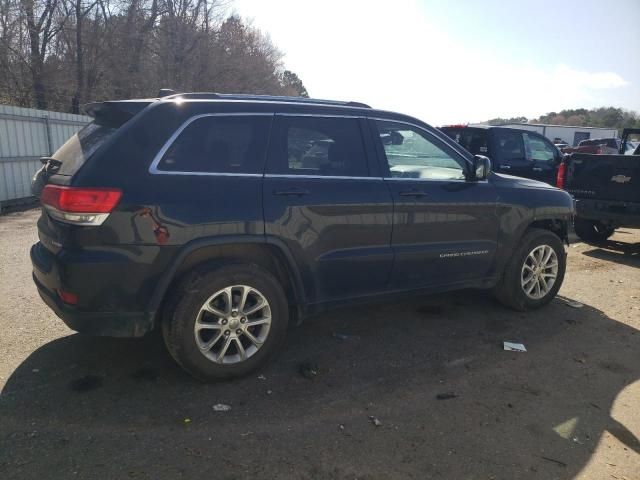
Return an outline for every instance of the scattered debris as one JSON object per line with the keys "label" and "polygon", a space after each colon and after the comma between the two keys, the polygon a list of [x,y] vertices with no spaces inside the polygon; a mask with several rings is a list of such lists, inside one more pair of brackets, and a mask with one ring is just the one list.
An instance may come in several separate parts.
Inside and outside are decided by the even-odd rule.
{"label": "scattered debris", "polygon": [[439,400],[446,400],[455,398],[459,397],[459,395],[455,393],[451,392],[444,392],[446,393],[441,393],[436,395],[436,399]]}
{"label": "scattered debris", "polygon": [[249,431],[248,431],[244,433],[239,434],[241,435],[239,436],[244,436],[242,437],[248,436],[253,434],[255,432]]}
{"label": "scattered debris", "polygon": [[568,465],[564,462],[551,458],[543,456],[541,456],[542,459],[556,464],[558,465],[566,468]]}
{"label": "scattered debris", "polygon": [[271,395],[273,392],[272,390],[268,390],[266,391],[267,395]]}
{"label": "scattered debris", "polygon": [[231,410],[231,406],[228,406],[230,405],[219,403],[221,404],[216,404],[212,406],[213,410],[217,412],[225,412]]}
{"label": "scattered debris", "polygon": [[256,377],[260,380],[265,380],[267,379],[265,375],[261,374]]}
{"label": "scattered debris", "polygon": [[318,374],[318,366],[311,362],[306,362],[301,364],[299,368],[299,372],[304,378],[311,379],[315,378]]}
{"label": "scattered debris", "polygon": [[578,363],[585,364],[586,362],[586,358],[583,356],[575,356],[574,355],[573,360]]}
{"label": "scattered debris", "polygon": [[355,340],[360,340],[360,336],[357,335],[345,334],[337,332],[332,332],[332,337],[340,340],[344,342],[350,340],[350,339]]}
{"label": "scattered debris", "polygon": [[574,436],[574,433],[578,424],[578,417],[573,417],[557,425],[552,429],[562,438],[568,440]]}
{"label": "scattered debris", "polygon": [[377,427],[382,426],[382,422],[376,417],[374,416],[370,416],[368,417],[372,424],[376,426]]}
{"label": "scattered debris", "polygon": [[339,424],[339,428],[340,430],[344,430],[345,428],[344,424]]}
{"label": "scattered debris", "polygon": [[594,403],[590,402],[589,405],[597,409],[601,410],[601,407]]}
{"label": "scattered debris", "polygon": [[566,305],[571,307],[574,308],[582,308],[584,305],[582,303],[575,301],[570,300],[566,300],[565,303]]}
{"label": "scattered debris", "polygon": [[184,418],[184,423],[186,424],[191,423],[191,419],[189,418]]}
{"label": "scattered debris", "polygon": [[503,341],[503,347],[505,351],[525,352],[527,351],[523,343],[515,343]]}
{"label": "scattered debris", "polygon": [[32,371],[34,373],[39,373],[40,370],[37,368],[33,368]]}

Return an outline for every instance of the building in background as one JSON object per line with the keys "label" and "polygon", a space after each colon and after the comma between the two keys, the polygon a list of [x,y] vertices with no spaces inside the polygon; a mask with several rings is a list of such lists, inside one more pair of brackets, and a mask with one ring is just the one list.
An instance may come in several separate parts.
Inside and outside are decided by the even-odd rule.
{"label": "building in background", "polygon": [[583,140],[601,138],[618,138],[618,133],[617,129],[609,128],[590,127],[555,125],[545,124],[514,123],[509,123],[501,125],[509,127],[535,131],[543,135],[555,143],[563,142],[571,146],[576,146]]}

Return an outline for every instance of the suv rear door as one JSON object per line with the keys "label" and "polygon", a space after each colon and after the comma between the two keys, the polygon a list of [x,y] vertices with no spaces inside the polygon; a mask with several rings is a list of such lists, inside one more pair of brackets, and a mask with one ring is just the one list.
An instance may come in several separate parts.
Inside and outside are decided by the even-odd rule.
{"label": "suv rear door", "polygon": [[494,163],[495,170],[499,172],[511,175],[529,178],[533,178],[533,162],[527,158],[523,138],[522,132],[506,128],[490,128],[491,146],[491,159]]}
{"label": "suv rear door", "polygon": [[467,181],[465,177],[470,167],[465,158],[430,132],[418,126],[394,120],[370,120],[386,182],[392,193],[394,201],[394,221],[392,245],[395,256],[390,287],[397,290],[458,284],[484,279],[492,274],[498,233],[498,220],[496,212],[497,191],[489,181]]}
{"label": "suv rear door", "polygon": [[365,120],[356,117],[311,115],[276,114],[263,187],[263,200],[266,235],[284,242],[300,268],[308,302],[312,303],[369,294],[384,290],[387,286],[393,259],[391,248],[392,215],[393,207],[389,190],[376,170],[377,164],[368,160],[373,156],[370,142],[365,144],[362,133]]}

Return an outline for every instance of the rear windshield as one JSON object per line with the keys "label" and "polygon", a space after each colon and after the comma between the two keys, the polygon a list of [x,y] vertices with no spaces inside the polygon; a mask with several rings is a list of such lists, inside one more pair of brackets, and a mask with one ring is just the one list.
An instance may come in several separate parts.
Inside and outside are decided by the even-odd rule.
{"label": "rear windshield", "polygon": [[487,140],[487,130],[483,129],[470,128],[466,127],[442,127],[441,130],[448,136],[454,140],[468,151],[474,155],[486,155],[488,151]]}
{"label": "rear windshield", "polygon": [[106,126],[93,122],[82,129],[66,141],[52,156],[55,160],[62,162],[60,168],[57,173],[63,175],[73,175],[82,165],[100,146],[106,142],[117,129],[112,127]]}

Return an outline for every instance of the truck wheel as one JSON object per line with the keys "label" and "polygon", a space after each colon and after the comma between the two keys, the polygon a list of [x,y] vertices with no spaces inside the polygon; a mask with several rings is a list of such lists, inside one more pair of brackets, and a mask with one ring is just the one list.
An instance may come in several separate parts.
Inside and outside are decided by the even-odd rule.
{"label": "truck wheel", "polygon": [[210,381],[242,376],[265,364],[284,342],[288,321],[288,306],[285,294],[279,282],[267,271],[255,265],[229,265],[202,272],[195,271],[181,285],[170,300],[163,322],[163,336],[171,356],[191,375],[203,381]]}
{"label": "truck wheel", "polygon": [[590,243],[600,243],[605,241],[615,232],[614,228],[609,227],[598,221],[576,218],[574,221],[574,228],[578,237],[585,242]]}
{"label": "truck wheel", "polygon": [[525,234],[516,250],[507,264],[502,279],[494,290],[494,294],[501,303],[516,310],[521,311],[538,308],[549,303],[556,295],[562,284],[566,266],[566,256],[563,244],[559,237],[550,231],[542,229],[529,229]]}

